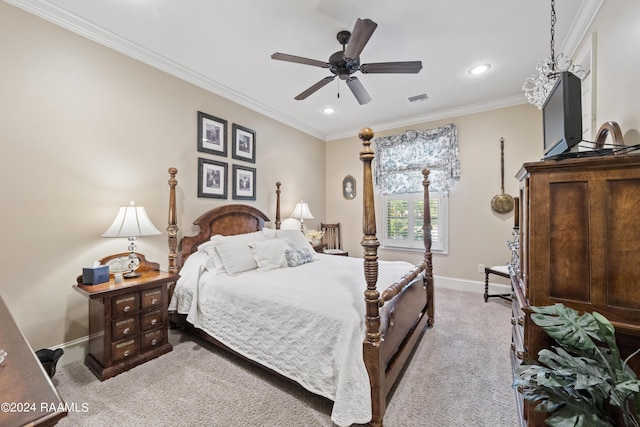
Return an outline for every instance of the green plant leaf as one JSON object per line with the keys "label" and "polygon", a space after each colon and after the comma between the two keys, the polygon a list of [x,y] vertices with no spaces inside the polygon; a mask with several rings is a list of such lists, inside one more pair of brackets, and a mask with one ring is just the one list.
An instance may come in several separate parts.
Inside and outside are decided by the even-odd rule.
{"label": "green plant leaf", "polygon": [[551,426],[562,426],[596,427],[613,425],[609,415],[610,407],[619,407],[626,426],[640,427],[635,410],[636,404],[640,404],[640,382],[633,371],[622,360],[616,343],[614,326],[603,316],[597,312],[580,314],[576,311],[561,304],[543,307],[532,307],[531,320],[557,342],[558,346],[538,352],[538,362],[519,366],[514,384],[521,392],[524,399],[537,403],[536,410],[551,413],[545,422]]}
{"label": "green plant leaf", "polygon": [[530,307],[536,313],[531,315],[531,318],[534,323],[544,329],[546,333],[564,347],[567,346],[575,349],[589,352],[595,350],[596,346],[591,337],[593,337],[600,341],[600,330],[592,315],[586,312],[581,317],[577,311],[562,304],[554,304],[556,305],[541,307]]}

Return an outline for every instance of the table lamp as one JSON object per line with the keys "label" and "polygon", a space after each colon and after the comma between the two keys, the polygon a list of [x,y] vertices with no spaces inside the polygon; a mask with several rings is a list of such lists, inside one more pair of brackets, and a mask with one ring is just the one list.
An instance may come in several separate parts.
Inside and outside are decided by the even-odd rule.
{"label": "table lamp", "polygon": [[117,215],[111,226],[100,236],[105,237],[127,237],[129,241],[129,272],[123,275],[124,278],[133,278],[141,276],[135,271],[140,262],[135,252],[137,248],[136,245],[136,240],[138,236],[146,236],[162,234],[151,222],[146,212],[144,207],[136,206],[132,200],[129,206],[121,206]]}
{"label": "table lamp", "polygon": [[303,219],[312,219],[314,218],[311,213],[309,209],[308,205],[301,200],[301,202],[297,204],[293,212],[290,217],[293,218],[300,219],[301,225],[301,232],[305,233],[304,232]]}

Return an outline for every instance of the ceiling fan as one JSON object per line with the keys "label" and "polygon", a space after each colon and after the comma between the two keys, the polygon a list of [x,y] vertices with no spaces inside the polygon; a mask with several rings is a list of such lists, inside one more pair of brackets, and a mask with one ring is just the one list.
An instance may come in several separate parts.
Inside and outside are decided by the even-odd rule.
{"label": "ceiling fan", "polygon": [[422,61],[388,62],[361,64],[359,56],[378,25],[371,20],[358,18],[352,32],[346,31],[339,31],[336,37],[343,49],[331,55],[328,62],[321,61],[277,52],[271,55],[272,59],[285,61],[320,67],[329,69],[333,76],[326,77],[313,85],[295,97],[296,100],[303,100],[335,79],[336,75],[345,82],[361,106],[371,101],[371,97],[357,77],[351,75],[358,71],[364,74],[371,73],[418,73],[422,68]]}

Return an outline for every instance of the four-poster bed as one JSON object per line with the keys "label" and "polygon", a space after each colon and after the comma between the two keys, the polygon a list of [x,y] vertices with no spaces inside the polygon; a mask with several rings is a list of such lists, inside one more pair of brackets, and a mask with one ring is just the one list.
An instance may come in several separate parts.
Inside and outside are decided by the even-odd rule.
{"label": "four-poster bed", "polygon": [[[291,262],[290,254],[305,254],[307,243],[299,230],[280,230],[280,182],[276,183],[276,209],[275,230],[264,228],[269,217],[252,206],[235,204],[214,208],[193,221],[201,229],[197,235],[184,237],[178,246],[175,188],[177,184],[175,167],[170,169],[169,248],[169,271],[182,274],[170,304],[172,321],[210,342],[223,347],[259,365],[299,383],[309,390],[335,401],[331,420],[340,425],[369,422],[371,426],[382,426],[388,394],[426,327],[433,325],[434,307],[428,184],[428,171],[424,170],[424,259],[416,266],[403,262],[378,261],[373,187],[371,165],[374,155],[370,146],[374,131],[364,127],[359,135],[364,147],[359,156],[363,163],[363,215],[364,281],[362,277],[362,259],[316,254],[300,264]],[[267,249],[269,260],[258,259],[262,247]],[[285,248],[286,259],[277,256],[276,246]],[[254,267],[243,265],[254,261],[247,256],[255,256]],[[234,257],[229,259],[229,247]]]}

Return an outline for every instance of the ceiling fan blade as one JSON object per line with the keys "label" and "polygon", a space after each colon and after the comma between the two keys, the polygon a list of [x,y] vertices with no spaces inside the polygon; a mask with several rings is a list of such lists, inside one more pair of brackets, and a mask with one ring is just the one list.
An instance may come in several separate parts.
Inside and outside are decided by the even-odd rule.
{"label": "ceiling fan blade", "polygon": [[362,73],[417,73],[422,69],[422,61],[406,61],[404,62],[389,62],[377,63],[361,64],[360,69]]}
{"label": "ceiling fan blade", "polygon": [[307,98],[307,97],[326,85],[335,79],[336,75],[332,75],[334,76],[330,76],[326,77],[310,87],[295,97],[296,100],[303,100]]}
{"label": "ceiling fan blade", "polygon": [[377,24],[373,21],[369,19],[362,19],[358,18],[356,22],[348,43],[345,49],[344,55],[348,58],[355,59],[359,57],[362,51],[377,27]]}
{"label": "ceiling fan blade", "polygon": [[346,84],[350,89],[361,106],[362,105],[367,104],[372,99],[364,87],[359,80],[355,77],[351,77],[346,80]]}
{"label": "ceiling fan blade", "polygon": [[325,68],[329,68],[330,64],[326,62],[321,61],[302,57],[298,56],[292,55],[277,52],[273,54],[272,53],[271,58],[275,60],[279,60],[297,63]]}

